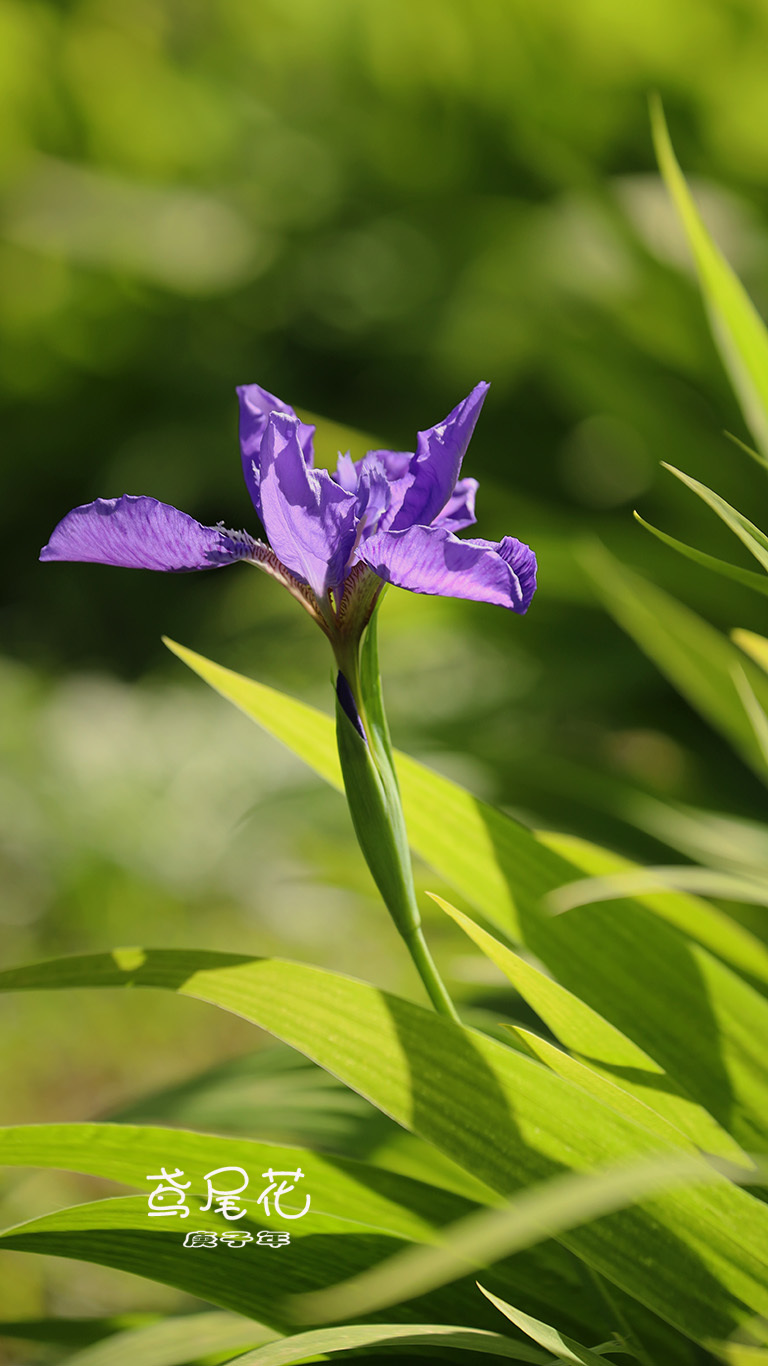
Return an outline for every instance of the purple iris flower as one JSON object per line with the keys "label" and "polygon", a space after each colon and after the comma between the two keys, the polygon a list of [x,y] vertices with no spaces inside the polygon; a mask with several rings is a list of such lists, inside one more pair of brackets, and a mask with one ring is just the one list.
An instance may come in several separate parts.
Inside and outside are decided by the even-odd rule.
{"label": "purple iris flower", "polygon": [[371,451],[359,462],[341,454],[335,474],[313,467],[313,427],[302,423],[291,408],[256,384],[238,388],[244,479],[269,541],[269,546],[243,532],[202,525],[187,514],[145,495],[100,499],[72,510],[55,528],[39,559],[81,561],[175,572],[219,567],[241,560],[256,564],[284,583],[332,637],[353,617],[361,630],[385,581],[419,593],[474,599],[526,612],[536,586],[536,559],[529,547],[509,536],[499,542],[458,538],[455,533],[475,522],[474,508],[477,480],[459,477],[462,461],[489,385],[481,382],[440,424],[418,434],[416,453]]}

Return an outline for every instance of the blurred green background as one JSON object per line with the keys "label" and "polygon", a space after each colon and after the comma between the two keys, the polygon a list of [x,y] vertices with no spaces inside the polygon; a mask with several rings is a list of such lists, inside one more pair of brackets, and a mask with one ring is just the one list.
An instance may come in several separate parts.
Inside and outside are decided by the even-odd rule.
{"label": "blurred green background", "polygon": [[[766,7],[760,0],[649,0],[624,6],[602,0],[88,0],[0,0],[0,355],[4,588],[0,674],[0,914],[6,962],[133,941],[289,953],[417,994],[351,839],[344,806],[191,676],[160,645],[163,632],[229,665],[330,708],[330,657],[321,635],[278,587],[245,567],[190,578],[36,562],[53,525],[71,506],[101,496],[150,493],[210,522],[255,528],[237,457],[235,384],[256,381],[323,422],[319,440],[325,460],[361,440],[333,423],[372,433],[371,443],[413,450],[416,429],[436,423],[483,377],[493,383],[465,468],[481,480],[478,535],[514,534],[539,552],[540,590],[524,620],[491,608],[389,593],[382,621],[383,669],[395,742],[526,818],[594,837],[635,855],[659,852],[621,816],[631,790],[755,815],[761,789],[596,606],[579,568],[578,543],[595,534],[717,624],[764,629],[762,601],[677,559],[632,522],[632,507],[679,537],[735,559],[730,535],[657,464],[673,461],[761,521],[765,477],[721,433],[746,436],[711,343],[682,237],[655,171],[648,126],[647,93],[661,91],[678,154],[713,232],[764,314],[768,311]],[[253,1046],[253,1032],[189,1002],[85,996],[4,1002],[3,1121],[100,1116]],[[2,1313],[97,1313],[175,1301],[171,1294],[110,1273],[18,1257],[0,1295]],[[474,999],[493,1004],[493,984],[439,920],[431,930],[448,973]],[[50,1202],[49,1177],[11,1192],[19,1218]]]}

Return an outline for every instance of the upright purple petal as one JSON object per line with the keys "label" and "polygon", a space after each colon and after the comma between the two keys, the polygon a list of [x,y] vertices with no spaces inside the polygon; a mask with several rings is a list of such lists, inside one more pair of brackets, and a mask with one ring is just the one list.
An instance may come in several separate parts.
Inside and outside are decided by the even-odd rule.
{"label": "upright purple petal", "polygon": [[255,548],[254,540],[245,533],[204,526],[188,515],[151,497],[125,495],[119,498],[103,499],[75,508],[57,525],[39,558],[44,561],[55,560],[99,563],[128,568],[143,568],[168,572],[179,572],[219,567],[249,556]]}
{"label": "upright purple petal", "polygon": [[504,606],[518,613],[526,612],[535,588],[536,560],[530,548],[509,537],[498,543],[481,540],[461,540],[444,527],[426,527],[416,526],[402,531],[380,533],[362,543],[359,557],[383,579],[414,592],[475,600]]}
{"label": "upright purple petal", "polygon": [[473,478],[466,478],[458,481],[451,497],[446,505],[434,520],[432,525],[441,526],[451,531],[456,532],[476,523],[475,508],[475,500],[479,482]]}
{"label": "upright purple petal", "polygon": [[418,434],[417,449],[409,470],[412,480],[400,510],[391,525],[393,531],[403,530],[410,526],[428,526],[445,507],[454,492],[464,457],[489,385],[483,381],[437,426]]}
{"label": "upright purple petal", "polygon": [[339,453],[336,472],[334,476],[335,481],[347,492],[356,493],[359,480],[359,465],[354,462],[349,452]]}
{"label": "upright purple petal", "polygon": [[389,483],[384,465],[378,458],[369,454],[363,460],[359,478],[356,515],[357,519],[363,522],[366,534],[371,534],[381,525],[383,516],[388,512],[390,504],[393,486]]}
{"label": "upright purple petal", "polygon": [[273,412],[269,417],[261,451],[261,515],[272,549],[284,565],[307,582],[321,600],[331,588],[340,587],[355,540],[357,497],[345,490],[324,470],[314,471],[306,467],[300,443],[299,420]]}
{"label": "upright purple petal", "polygon": [[355,493],[358,499],[358,517],[364,520],[362,534],[365,538],[378,530],[388,529],[401,507],[407,492],[414,479],[409,472],[411,463],[415,458],[411,453],[376,450],[367,453],[361,460],[353,461],[348,453],[339,457],[334,478],[345,490]]}
{"label": "upright purple petal", "polygon": [[298,427],[298,439],[306,464],[311,467],[313,463],[313,439],[316,427],[300,422],[292,407],[256,384],[237,387],[240,413],[239,430],[244,478],[256,510],[261,517],[260,496],[260,452],[270,413],[277,412],[285,414],[296,420]]}
{"label": "upright purple petal", "polygon": [[415,456],[410,452],[398,452],[386,450],[374,450],[367,453],[361,464],[374,459],[384,467],[387,477],[391,483],[395,483],[407,475]]}

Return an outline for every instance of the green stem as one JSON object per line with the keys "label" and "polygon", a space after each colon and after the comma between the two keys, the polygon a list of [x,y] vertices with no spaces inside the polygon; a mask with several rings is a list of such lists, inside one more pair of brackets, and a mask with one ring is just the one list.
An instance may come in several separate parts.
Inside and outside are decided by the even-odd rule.
{"label": "green stem", "polygon": [[338,714],[339,750],[347,798],[358,841],[384,901],[403,939],[435,1010],[458,1022],[458,1014],[436,967],[424,937],[416,896],[403,812],[381,692],[376,643],[376,614],[368,626],[362,670],[358,640],[337,641],[335,651],[339,668],[349,686],[367,740],[358,737],[349,718]]}
{"label": "green stem", "polygon": [[436,967],[423,934],[421,924],[409,935],[403,935],[413,961],[436,1011],[458,1022],[460,1018]]}

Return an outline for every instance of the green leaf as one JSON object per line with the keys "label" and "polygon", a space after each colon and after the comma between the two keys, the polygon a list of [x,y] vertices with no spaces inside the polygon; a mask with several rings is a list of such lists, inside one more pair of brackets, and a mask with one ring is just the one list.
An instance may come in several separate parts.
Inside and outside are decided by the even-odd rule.
{"label": "green leaf", "polygon": [[[284,1366],[323,1354],[377,1347],[437,1347],[442,1349],[461,1350],[518,1361],[546,1364],[548,1360],[542,1353],[502,1335],[490,1331],[439,1324],[368,1324],[344,1326],[301,1333],[238,1358],[238,1366]],[[397,1350],[395,1360],[401,1355]]]}
{"label": "green leaf", "polygon": [[303,1232],[310,1228],[316,1214],[338,1222],[341,1232],[356,1225],[387,1236],[431,1240],[436,1228],[475,1208],[471,1202],[436,1187],[356,1161],[317,1154],[311,1150],[176,1129],[100,1123],[27,1125],[0,1128],[0,1165],[41,1167],[80,1172],[133,1186],[148,1195],[153,1185],[146,1180],[152,1172],[179,1167],[192,1184],[187,1195],[205,1202],[208,1190],[202,1178],[206,1172],[224,1166],[240,1166],[251,1179],[241,1203],[253,1205],[255,1217],[262,1213],[255,1201],[267,1182],[260,1178],[269,1168],[290,1170],[299,1167],[305,1173],[295,1199],[299,1209],[303,1206],[305,1192],[311,1195],[310,1212],[300,1221]]}
{"label": "green leaf", "polygon": [[728,1366],[768,1366],[768,1352],[766,1348],[735,1344],[726,1344],[721,1348],[724,1360]]}
{"label": "green leaf", "polygon": [[764,672],[768,673],[768,639],[754,632],[741,629],[736,629],[731,633],[731,637],[735,644],[753,659],[761,668]]}
{"label": "green leaf", "polygon": [[[637,895],[630,900],[648,907],[682,932],[688,938],[703,945],[717,957],[737,968],[741,974],[764,987],[768,986],[768,951],[762,942],[720,909],[695,896],[665,892]],[[546,831],[537,833],[538,841],[568,861],[572,869],[599,875],[641,872],[641,867],[630,860],[575,836]]]}
{"label": "green leaf", "polygon": [[[577,1083],[590,1086],[589,1072],[608,1083],[594,1092],[639,1124],[646,1124],[671,1142],[680,1142],[684,1136],[701,1149],[738,1162],[746,1161],[745,1154],[726,1132],[672,1080],[652,1058],[584,1002],[514,952],[441,897],[433,898],[499,968],[561,1043],[579,1062],[521,1030],[529,1047],[541,1050],[538,1054],[547,1065],[569,1069]],[[558,1052],[557,1066],[552,1056]]]}
{"label": "green leaf", "polygon": [[[768,1138],[768,1085],[759,1052],[766,1028],[750,1036],[740,1024],[744,1002],[750,1015],[756,1011],[747,987],[698,948],[701,942],[746,974],[768,984],[768,950],[755,937],[704,901],[673,893],[656,893],[619,902],[585,906],[558,918],[542,913],[542,901],[553,889],[573,881],[597,859],[611,863],[615,856],[576,840],[560,844],[569,857],[557,851],[560,837],[536,834],[405,755],[397,755],[398,776],[412,847],[486,918],[540,959],[560,982],[635,1042],[747,1149],[760,1148]],[[177,646],[171,648],[218,691],[304,759],[330,782],[340,783],[332,720],[321,713]],[[740,722],[754,736],[733,682],[729,680]],[[609,572],[618,574],[622,567],[609,560]]]}
{"label": "green leaf", "polygon": [[[301,1220],[300,1231],[312,1231],[314,1215],[319,1212],[343,1235],[362,1230],[377,1238],[431,1241],[440,1227],[476,1209],[478,1204],[421,1181],[355,1161],[322,1155],[308,1150],[166,1128],[111,1124],[67,1124],[17,1126],[0,1129],[0,1165],[44,1167],[76,1171],[120,1182],[148,1193],[147,1174],[179,1166],[191,1183],[190,1194],[202,1204],[208,1193],[201,1176],[222,1165],[241,1166],[250,1176],[250,1206],[267,1182],[255,1183],[268,1167],[292,1170],[299,1164],[304,1174],[302,1185],[312,1198],[311,1212]],[[509,1289],[539,1300],[538,1286],[557,1285],[561,1309],[580,1322],[580,1290],[571,1288],[567,1254],[553,1245],[537,1253],[529,1266],[506,1265],[502,1274]],[[424,1168],[430,1163],[441,1176],[442,1154],[422,1143]],[[479,1192],[482,1199],[494,1201],[493,1192],[456,1167],[468,1186]]]}
{"label": "green leaf", "polygon": [[66,1366],[151,1366],[179,1366],[215,1353],[230,1351],[239,1353],[271,1339],[273,1334],[240,1316],[224,1312],[205,1312],[170,1318],[143,1328],[119,1332],[67,1359]]}
{"label": "green leaf", "polygon": [[768,883],[764,879],[743,877],[727,872],[687,864],[639,867],[631,871],[584,879],[560,887],[548,897],[548,904],[553,914],[561,914],[574,908],[600,901],[614,900],[646,892],[670,888],[696,892],[704,895],[759,905],[768,905]]}
{"label": "green leaf", "polygon": [[[427,1293],[471,1268],[472,1272],[501,1256],[531,1248],[543,1237],[556,1236],[612,1212],[623,1209],[652,1194],[703,1178],[702,1163],[696,1154],[679,1152],[663,1154],[632,1164],[619,1164],[590,1174],[555,1177],[511,1198],[503,1209],[487,1210],[470,1215],[442,1233],[438,1245],[406,1248],[382,1264],[359,1273],[331,1289],[302,1296],[297,1305],[303,1317],[322,1320],[366,1314],[395,1303],[411,1292]],[[712,1168],[703,1179],[716,1179]]]}
{"label": "green leaf", "polygon": [[735,664],[733,672],[734,683],[744,708],[745,713],[749,720],[757,743],[760,748],[768,768],[768,716],[759,701],[742,667]]}
{"label": "green leaf", "polygon": [[488,1197],[487,1190],[448,1158],[420,1142],[326,1072],[285,1045],[273,1040],[270,1046],[219,1064],[173,1087],[146,1095],[110,1113],[110,1120],[123,1124],[152,1124],[169,1120],[173,1125],[231,1134],[254,1134],[262,1142],[307,1147],[344,1158],[370,1161],[375,1167],[401,1174],[482,1203]]}
{"label": "green leaf", "polygon": [[147,1327],[161,1320],[161,1316],[155,1313],[133,1313],[104,1318],[92,1317],[42,1318],[11,1321],[0,1321],[0,1338],[22,1339],[73,1347],[88,1346],[120,1332]]}
{"label": "green leaf", "polygon": [[768,571],[768,537],[755,525],[717,494],[698,481],[666,462],[662,462],[663,466],[711,507],[758,561],[764,570]]}
{"label": "green leaf", "polygon": [[[366,985],[302,965],[213,953],[131,949],[12,970],[0,974],[0,990],[119,985],[162,987],[214,1003],[266,1028],[320,1063],[412,1131],[437,1146],[506,1199],[520,1189],[564,1171],[594,1171],[607,1164],[679,1152],[535,1062],[489,1038]],[[768,1314],[768,1207],[720,1177],[705,1189],[679,1189],[654,1198],[651,1212],[640,1208],[615,1214],[562,1236],[563,1243],[598,1271],[696,1340],[728,1337],[749,1312]],[[29,1227],[6,1236],[6,1245],[19,1246],[36,1237]],[[256,1289],[251,1281],[249,1307],[220,1299],[214,1301],[254,1314]],[[66,1226],[71,1211],[43,1220],[49,1231]],[[353,1246],[352,1256],[362,1256],[356,1238],[335,1236],[331,1244]],[[149,1252],[146,1236],[133,1268],[139,1270]],[[345,1274],[325,1264],[325,1282]],[[81,1251],[64,1255],[90,1255],[88,1237],[81,1237]],[[105,1234],[120,1255],[124,1239]],[[213,1300],[210,1289],[193,1291]],[[165,1244],[173,1236],[154,1233]],[[146,1221],[146,1204],[137,1202]]]}
{"label": "green leaf", "polygon": [[655,527],[635,512],[634,517],[642,526],[662,542],[694,562],[702,566],[764,594],[768,596],[768,580],[765,576],[732,564],[686,544]]}
{"label": "green leaf", "polygon": [[[518,1328],[541,1346],[554,1354],[558,1360],[576,1364],[576,1366],[604,1366],[603,1356],[596,1351],[588,1349],[571,1339],[562,1335],[555,1329],[515,1308],[492,1294],[482,1286],[478,1286],[482,1292],[494,1306]],[[616,1344],[607,1344],[605,1349],[613,1351],[627,1350]]]}
{"label": "green leaf", "polygon": [[[692,706],[722,733],[762,778],[766,775],[765,760],[734,683],[733,670],[742,660],[727,638],[670,596],[621,564],[599,542],[583,546],[580,557],[598,596],[611,614]],[[750,670],[749,680],[762,706],[768,705],[768,682],[756,671]]]}
{"label": "green leaf", "polygon": [[[257,1321],[260,1330],[253,1341],[263,1340],[262,1325],[284,1332],[292,1320],[285,1300],[291,1292],[315,1290],[377,1262],[405,1245],[401,1238],[367,1227],[363,1222],[345,1223],[334,1216],[312,1212],[289,1228],[291,1244],[276,1249],[251,1243],[243,1247],[184,1247],[187,1231],[232,1232],[232,1225],[211,1211],[199,1214],[170,1229],[167,1220],[148,1219],[146,1195],[111,1198],[56,1211],[8,1229],[0,1235],[0,1248],[86,1261],[157,1281]],[[405,1318],[465,1316],[469,1324],[486,1317],[478,1313],[472,1284],[469,1280],[397,1309]],[[235,1226],[254,1235],[271,1223],[250,1205],[247,1216]]]}
{"label": "green leaf", "polygon": [[656,154],[663,177],[682,221],[694,256],[701,286],[716,343],[742,408],[745,420],[761,453],[768,456],[768,337],[764,326],[742,285],[706,230],[676,159],[669,137],[660,100],[655,97],[651,103],[651,118]]}
{"label": "green leaf", "polygon": [[629,799],[626,809],[632,823],[653,834],[657,839],[690,858],[714,868],[750,875],[768,876],[768,827],[757,821],[709,810],[659,800],[636,791]]}
{"label": "green leaf", "polygon": [[393,1171],[483,1202],[488,1191],[444,1156],[415,1139],[325,1071],[284,1045],[272,1040],[271,1046],[214,1065],[174,1086],[146,1094],[109,1113],[109,1120],[123,1124],[147,1125],[169,1122],[177,1127],[220,1133],[251,1135],[265,1143],[285,1144],[372,1162],[378,1168]]}

